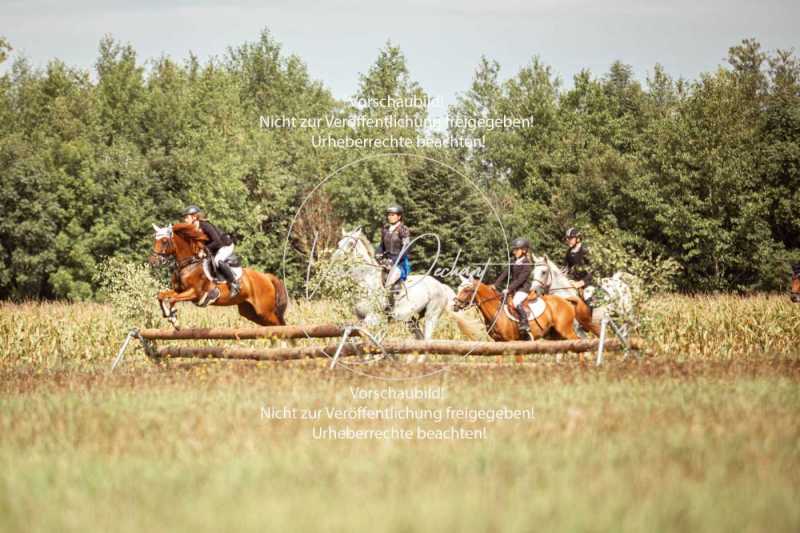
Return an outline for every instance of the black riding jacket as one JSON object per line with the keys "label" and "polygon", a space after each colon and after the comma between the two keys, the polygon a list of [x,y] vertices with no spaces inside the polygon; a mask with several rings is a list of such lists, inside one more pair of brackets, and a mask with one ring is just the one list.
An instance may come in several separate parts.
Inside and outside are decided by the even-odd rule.
{"label": "black riding jacket", "polygon": [[408,227],[403,224],[403,222],[399,222],[394,231],[391,231],[391,225],[385,224],[381,230],[381,242],[377,251],[387,259],[394,261],[398,258],[404,246],[410,244],[410,231]]}
{"label": "black riding jacket", "polygon": [[205,220],[200,220],[199,223],[200,229],[205,233],[209,240],[205,245],[211,254],[216,254],[218,250],[224,246],[232,244],[232,240],[229,235],[221,231],[211,223]]}
{"label": "black riding jacket", "polygon": [[[533,264],[526,255],[514,261],[510,268],[511,276],[508,287],[508,294],[512,295],[518,291],[530,292],[531,288],[530,276],[533,270]],[[504,289],[502,285],[508,277],[509,270],[505,268],[498,278],[494,281],[494,286],[501,290]]]}
{"label": "black riding jacket", "polygon": [[580,242],[576,247],[571,248],[566,252],[565,261],[568,277],[575,281],[582,281],[587,285],[592,283],[592,276],[588,269],[591,265],[589,258],[589,251],[587,247]]}

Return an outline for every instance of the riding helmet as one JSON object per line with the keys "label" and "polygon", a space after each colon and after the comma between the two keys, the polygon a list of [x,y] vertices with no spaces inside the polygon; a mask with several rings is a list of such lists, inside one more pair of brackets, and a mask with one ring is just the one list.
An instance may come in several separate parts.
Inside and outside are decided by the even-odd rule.
{"label": "riding helmet", "polygon": [[530,243],[527,239],[521,238],[517,238],[512,241],[511,246],[512,250],[514,249],[518,249],[522,248],[525,249],[529,249],[530,247]]}
{"label": "riding helmet", "polygon": [[577,238],[581,237],[581,234],[576,228],[572,227],[566,231],[565,237],[566,239],[573,238]]}
{"label": "riding helmet", "polygon": [[386,214],[394,214],[403,215],[404,210],[402,206],[395,204],[388,206],[386,210]]}
{"label": "riding helmet", "polygon": [[201,212],[201,210],[198,206],[194,205],[190,205],[183,211],[182,216],[193,215]]}

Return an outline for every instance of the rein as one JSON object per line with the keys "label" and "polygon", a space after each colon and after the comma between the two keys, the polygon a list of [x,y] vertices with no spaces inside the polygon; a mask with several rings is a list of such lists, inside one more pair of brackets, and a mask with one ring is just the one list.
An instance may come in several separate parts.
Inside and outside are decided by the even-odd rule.
{"label": "rein", "polygon": [[176,267],[178,272],[189,266],[193,264],[200,263],[203,261],[203,258],[194,255],[180,261],[176,261]]}
{"label": "rein", "polygon": [[[540,283],[538,284],[548,292],[563,290],[573,291],[580,296],[579,291],[575,287],[571,286],[551,287],[553,275],[551,269],[549,265],[545,262],[538,263],[546,267],[546,273],[547,277],[545,283]],[[532,282],[537,284],[537,279]]]}
{"label": "rein", "polygon": [[[491,335],[491,331],[492,332],[497,322],[497,319],[505,304],[505,298],[502,297],[502,295],[496,295],[485,299],[481,301],[477,297],[477,287],[474,292],[475,300],[474,298],[473,304],[477,306],[480,310],[481,305],[494,300],[501,300],[501,304],[498,308],[493,317],[490,325],[487,330],[487,334]],[[455,299],[465,308],[471,304],[466,303],[462,300],[458,298]]]}
{"label": "rein", "polygon": [[177,250],[174,241],[174,237],[170,234],[170,251],[164,252],[156,252],[157,255],[166,260],[174,259],[173,271],[179,275],[182,270],[194,264],[201,263],[204,258],[196,255],[190,256],[179,261],[176,256]]}

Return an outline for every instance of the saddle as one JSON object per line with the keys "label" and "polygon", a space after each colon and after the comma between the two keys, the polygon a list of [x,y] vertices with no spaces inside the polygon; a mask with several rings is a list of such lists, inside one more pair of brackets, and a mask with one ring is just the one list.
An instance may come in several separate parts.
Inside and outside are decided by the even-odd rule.
{"label": "saddle", "polygon": [[[217,284],[227,283],[227,281],[221,274],[215,266],[211,257],[207,255],[203,261],[203,269],[206,276],[209,280]],[[233,254],[224,262],[229,265],[234,273],[236,280],[240,280],[243,274],[243,268],[241,267],[241,263],[237,255]]]}
{"label": "saddle", "polygon": [[[544,313],[546,306],[545,300],[537,296],[533,298],[529,296],[521,305],[522,309],[527,309],[528,313],[528,320],[533,321]],[[519,322],[519,314],[511,299],[509,298],[505,306],[505,312],[512,321]]]}

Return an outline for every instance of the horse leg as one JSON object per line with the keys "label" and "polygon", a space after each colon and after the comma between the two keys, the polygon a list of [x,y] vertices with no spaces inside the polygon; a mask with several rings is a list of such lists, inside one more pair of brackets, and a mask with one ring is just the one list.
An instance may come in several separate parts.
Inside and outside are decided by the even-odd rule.
{"label": "horse leg", "polygon": [[239,304],[238,303],[237,307],[239,314],[244,318],[257,324],[264,326],[268,325],[256,312],[252,305],[248,302],[243,302]]}
{"label": "horse leg", "polygon": [[[573,325],[576,317],[575,306],[567,300],[556,296],[546,297],[547,310],[546,313],[549,314],[550,321],[550,325],[563,339],[570,340],[579,340],[580,338],[575,332]],[[584,366],[584,354],[580,352],[580,362]]]}
{"label": "horse leg", "polygon": [[247,303],[255,313],[255,319],[251,318],[252,321],[264,326],[272,326],[283,325],[286,323],[276,314],[276,307],[274,301],[270,304],[265,298],[261,297],[262,298],[252,298],[243,303]]}
{"label": "horse leg", "polygon": [[416,340],[423,340],[424,336],[420,327],[419,322],[419,317],[415,315],[408,320],[407,325],[408,329],[414,336]]}
{"label": "horse leg", "polygon": [[176,291],[169,289],[158,292],[158,298],[157,296],[163,317],[168,319],[175,329],[179,329],[177,318],[177,310],[175,307],[175,298],[179,295]]}
{"label": "horse leg", "polygon": [[157,298],[164,318],[169,318],[174,312],[174,310],[167,300],[173,297],[178,294],[173,290],[169,289],[167,290],[163,290],[158,293]]}
{"label": "horse leg", "polygon": [[192,301],[196,300],[199,296],[198,292],[194,288],[190,288],[180,293],[176,293],[167,299],[171,306],[175,304],[175,303],[187,301]]}
{"label": "horse leg", "polygon": [[[433,338],[440,316],[444,309],[438,306],[434,309],[430,309],[430,304],[420,312],[425,321],[424,328],[424,333],[421,337],[425,340],[430,340]],[[417,359],[417,362],[424,363],[427,357],[426,354],[420,354]]]}
{"label": "horse leg", "polygon": [[444,309],[440,308],[430,309],[427,307],[421,312],[425,319],[424,334],[424,340],[432,340],[439,320]]}
{"label": "horse leg", "polygon": [[591,309],[583,300],[579,300],[575,308],[576,316],[578,322],[585,331],[594,333],[598,338],[600,334],[600,328],[599,324],[594,323],[592,319],[593,318]]}
{"label": "horse leg", "polygon": [[[572,305],[565,301],[565,305],[557,318],[556,329],[559,334],[565,339],[570,340],[579,340],[580,338],[574,330],[573,323],[576,317],[575,309]],[[585,357],[583,352],[579,352],[579,361],[581,366],[585,366]]]}
{"label": "horse leg", "polygon": [[[257,319],[249,319],[261,325],[268,326],[286,325],[285,320],[278,314],[278,296],[277,291],[282,289],[274,284],[270,283],[268,278],[264,275],[260,273],[249,271],[243,278],[242,287],[242,291],[237,299],[242,297],[245,299],[241,303],[248,303],[257,316]],[[269,287],[273,287],[271,291]]]}
{"label": "horse leg", "polygon": [[575,319],[575,314],[574,307],[569,302],[563,301],[563,305],[558,305],[558,314],[555,314],[555,329],[564,339],[573,340],[581,339],[576,333],[573,326]]}

